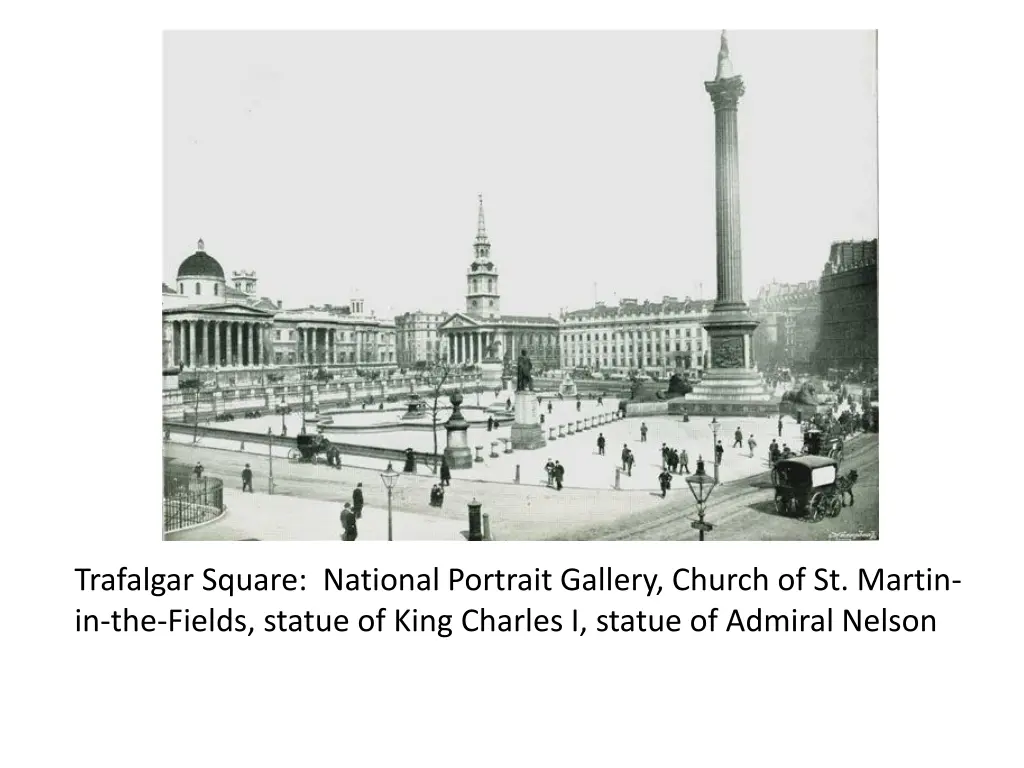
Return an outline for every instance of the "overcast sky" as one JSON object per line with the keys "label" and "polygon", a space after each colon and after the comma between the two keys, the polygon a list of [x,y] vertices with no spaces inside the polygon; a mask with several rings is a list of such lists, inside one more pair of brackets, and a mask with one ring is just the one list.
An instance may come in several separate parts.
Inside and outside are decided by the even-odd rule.
{"label": "overcast sky", "polygon": [[[714,114],[703,84],[714,77],[720,32],[625,33],[397,32],[169,33],[165,36],[165,187],[164,274],[168,283],[200,237],[226,270],[256,269],[261,293],[291,305],[345,303],[357,291],[378,314],[464,309],[465,278],[476,230],[477,194],[484,194],[488,230],[506,314],[557,314],[561,307],[582,308],[597,299],[715,296]],[[875,36],[873,32],[734,32],[729,33],[732,63],[747,85],[739,110],[744,289],[748,298],[771,279],[792,282],[818,278],[833,240],[877,237],[877,176]]]}

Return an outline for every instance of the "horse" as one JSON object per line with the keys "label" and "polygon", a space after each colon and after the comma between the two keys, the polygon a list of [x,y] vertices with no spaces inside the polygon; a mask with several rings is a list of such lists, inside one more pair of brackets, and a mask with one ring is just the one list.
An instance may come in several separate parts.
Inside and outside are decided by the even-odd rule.
{"label": "horse", "polygon": [[848,472],[845,476],[840,476],[836,482],[836,486],[839,492],[842,506],[846,507],[845,496],[848,495],[850,499],[849,506],[853,506],[854,500],[853,487],[858,478],[858,471],[854,469]]}

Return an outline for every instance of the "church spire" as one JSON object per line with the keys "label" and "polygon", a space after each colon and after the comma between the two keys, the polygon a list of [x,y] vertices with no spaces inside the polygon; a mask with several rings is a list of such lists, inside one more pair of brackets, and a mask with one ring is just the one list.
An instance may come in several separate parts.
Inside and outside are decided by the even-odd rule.
{"label": "church spire", "polygon": [[722,30],[721,35],[716,74],[715,79],[718,80],[728,79],[734,76],[730,57],[726,31]]}
{"label": "church spire", "polygon": [[479,202],[478,221],[478,231],[476,239],[477,243],[482,244],[487,244],[487,239],[483,201],[482,194],[478,195]]}

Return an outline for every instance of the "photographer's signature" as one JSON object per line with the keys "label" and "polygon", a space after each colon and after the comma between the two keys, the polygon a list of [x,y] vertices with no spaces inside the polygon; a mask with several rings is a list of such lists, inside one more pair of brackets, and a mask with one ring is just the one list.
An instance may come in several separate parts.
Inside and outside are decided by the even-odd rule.
{"label": "photographer's signature", "polygon": [[853,532],[829,532],[829,540],[838,541],[867,540],[878,540],[878,535],[876,531],[867,531],[860,530]]}

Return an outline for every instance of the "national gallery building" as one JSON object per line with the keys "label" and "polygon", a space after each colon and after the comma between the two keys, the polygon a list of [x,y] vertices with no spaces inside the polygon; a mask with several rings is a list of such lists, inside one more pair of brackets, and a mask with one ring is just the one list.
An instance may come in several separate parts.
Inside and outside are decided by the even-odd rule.
{"label": "national gallery building", "polygon": [[229,287],[221,264],[206,252],[204,242],[199,240],[196,252],[184,259],[178,269],[175,287],[163,285],[163,366],[165,370],[195,370],[244,369],[296,365],[391,367],[396,366],[394,322],[363,313],[363,299],[351,299],[349,306],[285,310],[280,303],[258,295],[256,289],[257,280],[254,272],[235,271]]}

